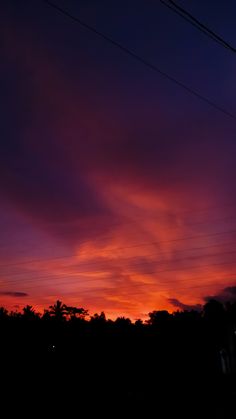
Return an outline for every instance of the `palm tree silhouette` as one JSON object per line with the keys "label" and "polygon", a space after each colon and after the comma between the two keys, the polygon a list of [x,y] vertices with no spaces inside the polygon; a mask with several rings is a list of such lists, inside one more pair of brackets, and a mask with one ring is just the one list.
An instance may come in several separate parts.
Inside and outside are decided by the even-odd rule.
{"label": "palm tree silhouette", "polygon": [[23,317],[28,320],[33,319],[39,318],[39,314],[35,312],[35,311],[31,305],[26,305],[23,309]]}
{"label": "palm tree silhouette", "polygon": [[49,307],[50,310],[49,311],[50,315],[54,317],[55,319],[60,321],[64,319],[64,318],[67,313],[67,309],[65,304],[64,304],[59,300],[57,300],[55,304],[50,306]]}

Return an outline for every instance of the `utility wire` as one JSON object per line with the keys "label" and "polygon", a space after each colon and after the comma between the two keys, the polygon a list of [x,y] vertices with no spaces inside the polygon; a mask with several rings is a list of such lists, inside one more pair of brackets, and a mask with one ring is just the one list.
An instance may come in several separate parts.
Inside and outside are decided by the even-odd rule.
{"label": "utility wire", "polygon": [[155,65],[122,44],[116,41],[112,38],[99,31],[94,27],[88,24],[64,9],[60,7],[54,3],[48,0],[41,0],[46,4],[60,13],[66,16],[77,23],[81,26],[103,39],[107,42],[124,52],[147,67],[156,72],[176,85],[177,85],[192,95],[203,101],[215,109],[229,117],[236,120],[236,116],[210,99],[178,80],[174,77],[159,68]]}
{"label": "utility wire", "polygon": [[[144,283],[125,285],[119,285],[119,290],[123,290],[126,289],[127,291],[131,288],[138,287],[145,288],[135,293],[128,293],[128,295],[140,295],[140,294],[144,295],[145,292],[151,292],[152,294],[156,292],[161,292],[169,290],[174,286],[175,287],[180,283],[181,285],[181,280],[178,280],[177,283],[164,287],[165,284]],[[188,284],[190,285],[178,287],[178,291],[183,290],[201,288],[209,288],[215,285],[219,285],[219,281],[225,281],[226,278],[221,278],[218,277],[214,278],[210,278],[215,281],[207,284],[197,285]],[[78,291],[73,291],[73,294],[77,294],[78,292],[82,295],[87,293],[91,296],[92,292],[103,291],[117,291],[117,286],[107,287],[98,287],[96,286],[92,288],[82,289]],[[78,286],[78,281],[67,281],[65,282],[53,282],[53,287],[54,285],[58,286],[66,284],[67,285],[72,285],[77,284]],[[42,285],[37,284],[34,286],[27,286],[26,290],[33,289],[31,290],[37,289],[42,287]],[[149,285],[153,287],[151,290],[148,290]],[[234,274],[233,278],[230,278],[231,280],[235,278],[236,274]],[[157,290],[153,288],[158,288]],[[230,281],[231,287],[232,285]]]}
{"label": "utility wire", "polygon": [[[49,279],[53,282],[49,283],[47,279],[47,285],[50,289],[50,287],[56,288],[64,285],[68,286],[73,285],[85,285],[88,283],[95,282],[92,288],[82,288],[73,292],[73,294],[78,293],[82,295],[84,293],[90,293],[104,291],[114,291],[126,289],[129,296],[134,294],[134,292],[128,292],[135,288],[141,288],[140,292],[136,293],[142,295],[146,292],[161,292],[169,290],[173,288],[180,290],[184,290],[196,288],[209,288],[215,285],[219,285],[219,281],[225,283],[226,279],[229,287],[235,285],[236,273],[233,273],[224,277],[194,277],[187,280],[182,280],[180,279],[175,282],[167,282],[155,283],[151,282],[147,283],[138,283],[137,281],[128,285],[121,285],[118,283],[111,286],[101,286],[97,283],[96,285],[97,279],[92,278],[82,283],[77,280],[68,280],[56,281],[51,278]],[[44,288],[42,284],[37,283],[32,286],[27,285],[23,285],[24,293],[31,289],[33,290],[36,289]],[[201,284],[193,282],[199,279],[203,281],[210,280],[210,282]],[[6,291],[9,291],[9,285],[6,284]],[[17,284],[15,281],[15,284],[19,285],[19,281]],[[14,286],[14,283],[10,284]],[[3,288],[1,292],[4,292]]]}
{"label": "utility wire", "polygon": [[[12,262],[0,264],[0,268],[3,267],[12,265],[18,265],[43,261],[51,260],[56,259],[71,258],[74,256],[78,256],[78,253],[73,253],[69,255],[54,256],[49,258],[31,259],[24,259],[24,253],[28,250],[26,249],[14,253],[14,257],[23,258],[23,261],[17,262]],[[78,243],[82,245],[87,243],[93,241],[93,244],[97,244],[101,245],[106,244],[108,240],[113,240],[114,236],[103,236],[100,238],[94,236],[94,234],[91,236],[87,236],[87,240]],[[133,221],[129,220],[129,222],[122,222],[119,224],[110,224],[109,227],[118,227],[120,224],[123,228],[124,225],[136,224],[137,220]],[[185,227],[189,227],[202,224],[209,223],[209,221],[203,221],[205,222],[187,223],[184,224]],[[37,244],[37,251],[43,250],[45,253],[45,250],[51,251],[52,249],[51,247],[46,247],[45,245],[39,246]],[[231,217],[223,217],[225,218],[221,218],[211,219],[211,223],[213,221],[215,222],[231,220]],[[192,214],[198,211],[186,211],[184,212],[179,212],[174,215],[181,216],[188,213]],[[199,213],[203,211],[205,212],[217,208],[222,208],[220,207],[209,207],[203,210],[199,211]],[[163,218],[166,218],[166,215],[161,215],[156,217],[158,221]],[[14,239],[14,245],[17,243],[22,243],[22,239],[18,241]],[[195,250],[199,250],[195,248],[189,248],[185,251]],[[0,249],[2,248],[6,248],[6,245],[0,245]],[[31,246],[36,246],[34,241]],[[231,244],[229,243],[223,243],[222,246],[225,244]],[[235,217],[232,217],[232,220],[235,220]],[[53,246],[53,253],[55,249]],[[149,255],[143,255],[144,257]],[[232,204],[231,206],[236,206]],[[184,248],[183,252],[186,250]],[[216,245],[219,246],[220,244]]]}
{"label": "utility wire", "polygon": [[[29,265],[33,264],[33,265],[38,263],[40,264],[49,262],[53,261],[57,262],[59,260],[66,259],[64,260],[70,259],[73,264],[77,264],[80,266],[86,266],[97,265],[100,263],[109,262],[107,263],[118,262],[134,261],[136,259],[141,258],[160,257],[165,255],[169,256],[171,252],[155,252],[155,253],[140,255],[129,257],[109,258],[101,261],[100,259],[104,259],[104,256],[98,256],[99,260],[95,261],[80,262],[80,259],[73,260],[72,257],[79,257],[79,254],[75,253],[70,255],[53,257],[53,258],[30,259],[17,262],[2,264],[0,266],[1,269],[12,267],[19,267],[25,265],[29,266]],[[171,255],[180,253],[183,254],[188,251],[189,252],[201,250],[211,249],[216,247],[220,247],[229,246],[235,245],[235,242],[222,242],[224,243],[213,244],[215,245],[193,247],[189,247],[185,249],[178,249],[171,253]],[[60,267],[65,267],[65,264],[57,266]],[[198,257],[205,257],[204,253]],[[93,258],[96,259],[96,256]]]}
{"label": "utility wire", "polygon": [[[210,220],[206,220],[202,221],[187,223],[182,217],[186,215],[199,215],[213,211],[218,209],[231,208],[235,208],[236,204],[234,203],[217,206],[210,206],[201,208],[197,210],[188,210],[178,211],[174,213],[166,214],[153,215],[148,213],[144,215],[135,215],[135,220],[130,220],[129,217],[125,216],[123,221],[118,222],[104,225],[109,229],[127,225],[136,224],[140,221],[137,220],[141,218],[151,219],[152,222],[157,222],[163,219],[167,219],[169,215],[177,218],[180,217],[184,227],[189,227],[197,225],[210,223],[215,222],[229,221],[231,220],[236,221],[235,216],[228,216],[221,218],[210,218]],[[106,236],[102,235],[99,239],[94,234],[90,235],[86,235],[87,239],[78,244],[82,244],[92,241],[102,243],[114,238],[113,236]],[[56,248],[47,247],[43,246],[37,246],[37,249],[49,250],[49,251]],[[56,236],[60,238],[65,235],[67,236],[71,234],[66,230],[63,234],[61,233]],[[24,254],[27,249],[14,253],[14,255],[20,255]],[[4,228],[1,233],[5,233],[12,232],[12,229],[8,229]],[[27,244],[32,244],[31,248],[35,244],[35,240],[27,240]],[[22,238],[18,240],[14,239],[14,245],[18,243],[22,244]],[[7,247],[5,242],[4,245],[0,245],[0,249],[8,248]],[[125,221],[128,217],[129,221]],[[8,242],[9,245],[9,239]]]}
{"label": "utility wire", "polygon": [[[236,254],[236,250],[220,252],[203,254],[195,256],[190,256],[174,259],[159,260],[147,259],[153,255],[146,256],[147,260],[140,262],[140,261],[135,263],[135,259],[139,259],[143,257],[143,256],[131,258],[119,259],[105,261],[99,262],[88,262],[83,264],[79,264],[79,268],[94,265],[99,268],[99,271],[94,271],[90,269],[87,271],[83,271],[77,270],[73,265],[72,267],[67,265],[57,266],[57,269],[60,270],[60,273],[65,274],[71,273],[71,269],[74,269],[73,274],[86,273],[90,273],[108,271],[112,270],[113,266],[110,264],[120,264],[121,261],[126,262],[133,261],[133,263],[129,263],[128,266],[124,266],[125,269],[129,269],[138,266],[144,267],[154,263],[161,265],[167,264],[175,262],[184,262],[190,260],[195,260],[219,256]],[[41,267],[36,270],[26,270],[26,272],[19,272],[19,270],[11,271],[6,272],[6,274],[11,276],[15,275],[36,274],[40,272],[50,273],[50,269]],[[158,254],[154,254],[154,256],[158,257]],[[207,246],[204,248],[208,248]],[[103,264],[106,263],[106,265]]]}
{"label": "utility wire", "polygon": [[[203,238],[212,237],[228,234],[235,234],[236,230],[230,230],[228,231],[220,232],[198,235],[194,236],[184,237],[168,240],[152,242],[148,242],[135,244],[130,246],[126,246],[117,248],[107,249],[106,252],[108,254],[112,252],[113,254],[118,250],[124,250],[132,248],[150,246],[169,243]],[[73,255],[59,256],[53,258],[35,259],[30,259],[14,263],[2,264],[0,266],[2,268],[14,266],[18,266],[27,264],[45,262],[56,260],[65,259],[69,258],[70,260],[74,256],[79,256],[79,254],[71,254]],[[209,246],[191,248],[185,249],[189,251],[196,250],[205,249],[215,247],[234,244],[231,242],[229,243],[221,243]],[[150,255],[143,255],[143,257],[147,257]],[[181,250],[178,252],[183,252],[186,250]],[[163,253],[161,251],[161,256]],[[166,252],[163,254],[168,254]],[[104,258],[104,252],[103,255]],[[130,258],[125,258],[128,259]]]}
{"label": "utility wire", "polygon": [[160,0],[161,3],[177,14],[207,36],[220,45],[234,53],[236,52],[236,49],[215,32],[213,31],[201,22],[191,14],[185,9],[172,0]]}
{"label": "utility wire", "polygon": [[[38,286],[42,287],[42,282],[47,280],[47,286],[57,286],[75,284],[79,286],[89,284],[94,282],[98,284],[97,286],[100,288],[99,282],[101,282],[101,278],[85,278],[87,279],[76,278],[76,275],[67,275],[66,280],[64,275],[62,276],[57,275],[53,276],[51,275],[49,276],[42,276],[35,278],[28,278],[21,283],[21,287],[26,287],[28,290],[28,283],[34,283],[33,288]],[[230,279],[236,281],[236,273],[229,273],[224,275],[224,278],[215,277],[211,276],[206,277],[198,276],[190,277],[183,279],[179,279],[175,282],[176,281],[168,281],[168,282],[164,279],[165,282],[159,283],[159,284],[151,282],[145,283],[138,283],[137,280],[129,284],[135,287],[141,285],[149,286],[150,285],[156,286],[165,285],[169,286],[174,285],[173,282],[178,285],[178,283],[184,283],[188,284],[194,281],[217,280],[222,280]],[[9,280],[4,285],[9,289],[9,285],[19,285],[19,281],[21,278],[17,279]],[[209,264],[204,266],[210,267],[217,265],[232,265],[236,263],[236,262],[225,262],[211,265]],[[142,274],[153,275],[159,273],[159,270],[154,272],[142,272]],[[102,281],[110,280],[110,278],[103,277]],[[118,281],[117,283],[117,287],[121,287]],[[161,271],[162,272],[171,272],[169,270]],[[48,281],[53,281],[49,284]],[[176,270],[171,270],[172,272]],[[70,279],[74,279],[73,281]]]}
{"label": "utility wire", "polygon": [[[73,278],[82,274],[93,274],[100,273],[104,274],[104,271],[99,270],[95,271],[80,271],[70,274],[64,274],[61,275],[57,274],[53,274],[46,276],[39,276],[35,278],[18,278],[13,280],[9,279],[6,280],[7,285],[10,284],[18,284],[19,286],[19,281],[23,280],[23,284],[30,282],[38,283],[36,282],[48,279],[47,280],[51,279],[52,281],[60,278],[64,279],[66,275],[67,278]],[[231,262],[220,262],[209,264],[186,266],[179,268],[174,268],[151,271],[150,270],[146,271],[138,272],[143,275],[156,275],[161,273],[172,272],[180,272],[188,270],[207,268],[211,268],[212,267],[217,266],[236,265],[236,260]],[[92,281],[98,282],[102,280],[98,278],[89,278],[83,281],[78,278],[77,284],[80,285]],[[128,272],[129,276],[137,274],[137,271]],[[106,268],[106,272],[109,273],[110,270]],[[64,282],[69,284],[69,281]],[[103,281],[106,278],[102,279]]]}

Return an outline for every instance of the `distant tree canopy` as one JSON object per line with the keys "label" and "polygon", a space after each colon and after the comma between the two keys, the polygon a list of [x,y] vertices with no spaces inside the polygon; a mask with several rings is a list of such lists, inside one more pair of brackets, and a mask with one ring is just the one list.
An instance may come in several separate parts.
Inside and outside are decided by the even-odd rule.
{"label": "distant tree canopy", "polygon": [[214,299],[211,299],[204,305],[203,310],[203,315],[207,320],[215,323],[216,322],[222,321],[225,317],[226,313],[226,309],[224,308],[223,304],[218,301]]}
{"label": "distant tree canopy", "polygon": [[7,318],[8,314],[8,309],[7,311],[4,307],[0,307],[0,320],[3,319]]}
{"label": "distant tree canopy", "polygon": [[88,310],[82,307],[70,306],[63,303],[62,301],[58,300],[41,314],[36,311],[32,305],[26,305],[21,312],[17,310],[9,312],[5,307],[0,307],[0,322],[4,322],[8,319],[14,320],[21,319],[25,322],[30,321],[37,321],[63,323],[71,322],[75,324],[84,323],[89,324],[95,328],[101,328],[104,326],[114,324],[115,329],[129,329],[131,326],[137,328],[141,329],[149,327],[160,331],[170,328],[174,324],[184,324],[194,327],[198,322],[203,322],[211,328],[216,334],[224,329],[226,324],[229,324],[236,328],[236,302],[230,302],[223,304],[222,302],[212,299],[207,302],[203,307],[202,311],[175,311],[172,314],[165,310],[154,310],[148,313],[147,320],[138,319],[134,321],[124,316],[120,316],[113,320],[107,319],[106,314],[103,312],[90,315]]}
{"label": "distant tree canopy", "polygon": [[24,307],[22,311],[23,311],[23,317],[28,320],[38,319],[40,316],[40,314],[35,312],[34,308],[30,305],[28,305]]}
{"label": "distant tree canopy", "polygon": [[106,316],[104,312],[99,313],[101,314],[95,313],[92,317],[91,315],[90,322],[91,322],[95,324],[104,324],[106,321]]}
{"label": "distant tree canopy", "polygon": [[149,319],[147,321],[148,324],[153,326],[157,325],[161,326],[165,326],[168,321],[170,320],[171,316],[168,311],[164,310],[160,310],[162,311],[153,311],[148,314],[149,315]]}
{"label": "distant tree canopy", "polygon": [[[228,302],[224,304],[214,299],[210,299],[203,307],[202,312],[193,310],[176,311],[171,314],[166,310],[154,310],[148,313],[148,319],[144,321],[142,319],[138,319],[134,322],[130,319],[124,316],[119,316],[112,322],[118,326],[127,327],[132,324],[138,327],[150,326],[159,328],[168,327],[168,324],[174,319],[184,319],[189,321],[193,321],[197,319],[203,319],[209,323],[216,324],[222,323],[222,322],[236,319],[236,302]],[[111,322],[103,311],[90,316],[88,310],[82,307],[70,306],[65,304],[58,299],[54,304],[49,306],[42,314],[35,311],[32,305],[26,305],[20,313],[18,310],[9,312],[4,306],[0,307],[0,321],[9,318],[22,318],[26,320],[36,320],[41,319],[45,321],[51,319],[61,322],[72,321],[85,321],[88,323],[100,325]]]}
{"label": "distant tree canopy", "polygon": [[189,358],[199,359],[199,368],[212,368],[214,372],[221,368],[227,371],[236,369],[236,333],[236,301],[224,304],[220,301],[210,300],[205,304],[201,312],[197,310],[169,312],[165,310],[154,310],[148,313],[148,318],[144,321],[140,319],[133,321],[128,317],[120,316],[113,320],[107,319],[104,312],[89,315],[89,311],[85,308],[67,305],[58,300],[41,314],[36,311],[31,305],[26,305],[21,312],[17,311],[8,312],[4,307],[0,307],[0,335],[1,343],[0,348],[5,356],[13,350],[27,355],[33,353],[37,356],[45,356],[41,354],[65,354],[68,360],[80,353],[80,363],[85,358],[87,363],[100,368],[109,356],[113,359],[113,353],[116,353],[117,363],[121,354],[130,362],[135,353],[140,353],[139,359],[144,358],[143,364],[144,372],[150,357],[150,369],[157,356],[160,361],[160,369],[162,369],[162,363],[165,358],[169,368],[176,368],[177,364],[185,363]]}

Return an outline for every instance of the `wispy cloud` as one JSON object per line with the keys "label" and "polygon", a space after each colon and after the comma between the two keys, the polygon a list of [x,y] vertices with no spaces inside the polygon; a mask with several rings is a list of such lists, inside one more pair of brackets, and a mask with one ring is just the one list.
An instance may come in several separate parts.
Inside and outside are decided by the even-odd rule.
{"label": "wispy cloud", "polygon": [[190,305],[182,303],[180,300],[173,298],[169,298],[168,301],[169,303],[175,307],[176,307],[182,310],[188,311],[195,310],[200,311],[202,309],[202,305],[200,304]]}
{"label": "wispy cloud", "polygon": [[1,290],[0,295],[14,297],[24,297],[28,296],[28,294],[24,292],[18,292],[6,291],[2,291]]}

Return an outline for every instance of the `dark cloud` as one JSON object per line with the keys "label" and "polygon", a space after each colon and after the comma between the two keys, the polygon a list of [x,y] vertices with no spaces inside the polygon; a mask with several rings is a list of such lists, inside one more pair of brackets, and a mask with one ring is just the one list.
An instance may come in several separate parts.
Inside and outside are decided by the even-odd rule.
{"label": "dark cloud", "polygon": [[[66,240],[76,238],[84,238],[83,226],[86,233],[93,234],[93,227],[91,223],[96,216],[96,233],[107,229],[107,222],[103,220],[112,215],[98,191],[87,175],[85,167],[90,159],[90,154],[93,147],[88,137],[96,138],[95,132],[86,133],[87,127],[83,120],[90,120],[86,125],[91,125],[92,109],[88,111],[84,105],[81,110],[81,98],[74,100],[73,94],[68,95],[65,80],[59,76],[55,76],[55,68],[46,56],[39,59],[35,55],[31,62],[24,63],[16,51],[16,47],[23,54],[25,48],[33,48],[23,37],[18,43],[16,34],[12,32],[6,48],[5,65],[2,76],[7,79],[11,90],[3,86],[6,97],[4,112],[15,120],[15,124],[9,124],[2,112],[0,117],[3,128],[0,142],[2,151],[0,159],[1,164],[0,175],[0,191],[2,198],[13,203],[18,210],[26,215],[41,228],[55,234],[61,235]],[[11,65],[12,55],[14,59],[14,71]],[[23,68],[28,73],[25,78]],[[62,90],[58,97],[58,90]]]}
{"label": "dark cloud", "polygon": [[185,304],[180,301],[177,299],[173,298],[169,298],[168,301],[169,303],[173,305],[173,306],[185,311],[189,311],[193,310],[200,311],[202,309],[202,305],[200,304],[191,305]]}
{"label": "dark cloud", "polygon": [[231,295],[236,297],[236,286],[229,286],[231,287],[226,287],[224,290],[225,292]]}
{"label": "dark cloud", "polygon": [[2,291],[1,290],[0,295],[4,296],[17,297],[27,297],[28,295],[27,293],[23,292],[18,292],[6,291]]}
{"label": "dark cloud", "polygon": [[224,288],[222,291],[214,295],[205,296],[204,299],[207,302],[213,299],[223,303],[236,301],[236,286],[231,286]]}
{"label": "dark cloud", "polygon": [[[204,301],[207,302],[211,300],[216,300],[222,303],[231,302],[236,301],[236,286],[228,286],[230,287],[226,287],[216,294],[210,295],[204,297]],[[169,297],[168,302],[175,307],[179,308],[180,310],[184,310],[189,311],[194,310],[201,311],[203,305],[199,304],[191,305],[182,303],[181,301],[175,298],[170,298]]]}

